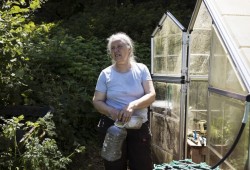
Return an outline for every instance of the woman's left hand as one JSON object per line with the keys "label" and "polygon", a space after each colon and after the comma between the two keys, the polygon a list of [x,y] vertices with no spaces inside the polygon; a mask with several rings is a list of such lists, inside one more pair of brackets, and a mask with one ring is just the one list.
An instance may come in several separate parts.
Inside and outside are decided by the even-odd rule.
{"label": "woman's left hand", "polygon": [[118,117],[120,121],[124,122],[125,123],[129,121],[134,111],[133,105],[130,104],[128,105],[121,110]]}

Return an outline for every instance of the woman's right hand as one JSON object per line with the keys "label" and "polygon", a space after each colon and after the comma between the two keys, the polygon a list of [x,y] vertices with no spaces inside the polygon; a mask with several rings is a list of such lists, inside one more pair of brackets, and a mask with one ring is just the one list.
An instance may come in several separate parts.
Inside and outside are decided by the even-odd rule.
{"label": "woman's right hand", "polygon": [[119,113],[120,111],[114,108],[111,108],[109,111],[109,116],[112,120],[116,121],[118,118]]}

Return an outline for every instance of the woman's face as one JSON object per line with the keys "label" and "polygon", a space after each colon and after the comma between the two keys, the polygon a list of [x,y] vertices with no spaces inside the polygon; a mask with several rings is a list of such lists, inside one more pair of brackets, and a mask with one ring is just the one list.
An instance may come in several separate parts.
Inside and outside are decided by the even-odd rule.
{"label": "woman's face", "polygon": [[115,63],[119,65],[120,64],[125,64],[129,63],[130,59],[130,48],[127,44],[120,40],[116,40],[111,43],[111,55],[112,59],[116,62]]}

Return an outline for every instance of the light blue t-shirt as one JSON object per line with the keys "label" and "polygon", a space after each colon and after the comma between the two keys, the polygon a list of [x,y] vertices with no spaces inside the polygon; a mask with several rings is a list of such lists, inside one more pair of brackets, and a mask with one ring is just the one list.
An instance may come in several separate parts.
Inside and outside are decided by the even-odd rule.
{"label": "light blue t-shirt", "polygon": [[[127,72],[123,73],[118,72],[114,69],[114,65],[112,65],[108,67],[103,70],[102,71],[99,76],[96,87],[96,90],[103,93],[106,93],[106,104],[115,108],[119,110],[123,109],[126,106],[131,102],[142,97],[145,94],[144,89],[142,83],[143,81],[152,80],[150,73],[148,69],[144,64],[140,63],[134,63],[134,61],[131,65],[131,69]],[[140,116],[143,118],[143,122],[147,122],[147,108],[143,108],[145,109],[140,109],[136,110],[133,114],[135,116]]]}

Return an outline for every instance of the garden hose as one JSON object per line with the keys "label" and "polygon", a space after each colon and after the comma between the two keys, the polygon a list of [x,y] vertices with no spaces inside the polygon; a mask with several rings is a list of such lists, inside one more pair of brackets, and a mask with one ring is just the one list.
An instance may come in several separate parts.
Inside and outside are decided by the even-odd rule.
{"label": "garden hose", "polygon": [[248,115],[250,110],[250,102],[246,102],[246,105],[244,115],[242,120],[242,124],[238,134],[232,146],[231,147],[225,155],[218,163],[211,167],[213,168],[210,169],[215,169],[217,167],[227,159],[227,157],[231,154],[238,142],[241,136],[246,124],[248,119]]}

